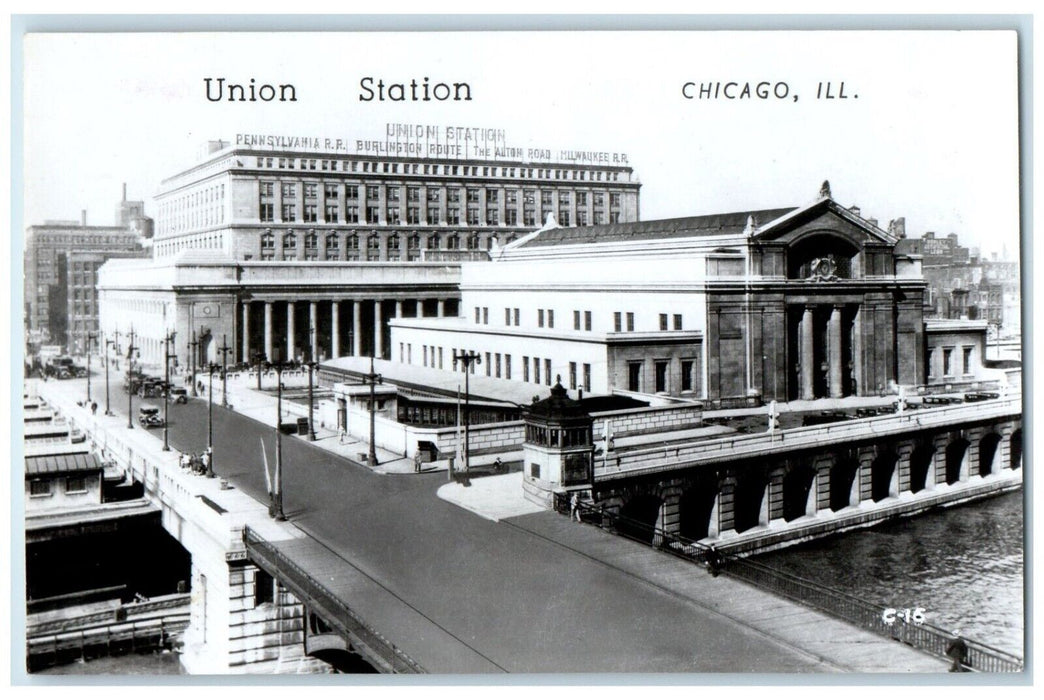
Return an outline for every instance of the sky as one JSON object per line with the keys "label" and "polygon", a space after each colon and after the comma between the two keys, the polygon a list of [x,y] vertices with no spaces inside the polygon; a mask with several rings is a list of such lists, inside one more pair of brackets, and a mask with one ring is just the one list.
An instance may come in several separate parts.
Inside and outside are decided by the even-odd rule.
{"label": "sky", "polygon": [[[124,181],[131,200],[145,199],[148,215],[162,179],[194,163],[201,143],[242,133],[356,139],[381,138],[386,122],[502,128],[511,146],[625,152],[641,182],[641,219],[802,205],[816,198],[823,180],[829,180],[836,200],[882,222],[905,216],[908,236],[958,234],[963,244],[1016,256],[1019,241],[1016,40],[1014,32],[566,32],[287,34],[55,34],[27,36],[24,66],[24,226],[52,219],[77,219],[86,208],[90,225],[111,225]],[[468,82],[471,102],[360,102],[360,80]],[[205,77],[240,83],[294,84],[296,103],[207,101]],[[689,94],[698,94],[700,84],[736,82],[733,93],[765,83],[785,99],[685,99],[682,86],[690,82]],[[817,89],[829,81],[834,99],[816,99]]]}

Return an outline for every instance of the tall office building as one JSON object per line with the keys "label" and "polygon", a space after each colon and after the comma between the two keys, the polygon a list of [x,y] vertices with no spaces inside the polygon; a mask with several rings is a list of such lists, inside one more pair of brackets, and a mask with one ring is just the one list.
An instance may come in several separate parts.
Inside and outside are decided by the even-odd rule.
{"label": "tall office building", "polygon": [[163,337],[173,329],[178,362],[188,362],[188,342],[195,338],[196,363],[215,362],[222,342],[233,349],[227,360],[249,361],[258,355],[319,359],[351,353],[388,357],[389,318],[404,316],[457,315],[459,261],[488,259],[489,249],[510,242],[552,220],[571,225],[605,224],[638,220],[640,185],[631,167],[616,154],[542,151],[526,163],[523,149],[449,149],[455,156],[396,156],[396,152],[416,153],[416,141],[375,141],[370,153],[332,147],[330,140],[239,135],[234,142],[210,141],[197,164],[164,180],[156,197],[157,211],[152,262],[123,261],[105,266],[100,283],[106,332],[128,332],[133,324],[145,362],[160,362]]}
{"label": "tall office building", "polygon": [[79,353],[87,351],[87,336],[98,331],[98,300],[96,292],[97,270],[106,260],[115,257],[144,257],[148,252],[143,244],[146,233],[151,231],[151,219],[144,215],[143,202],[127,202],[125,186],[124,197],[117,210],[117,223],[113,226],[88,226],[86,211],[82,212],[80,221],[48,221],[27,228],[24,252],[24,296],[27,337],[31,343],[64,345],[69,352]]}

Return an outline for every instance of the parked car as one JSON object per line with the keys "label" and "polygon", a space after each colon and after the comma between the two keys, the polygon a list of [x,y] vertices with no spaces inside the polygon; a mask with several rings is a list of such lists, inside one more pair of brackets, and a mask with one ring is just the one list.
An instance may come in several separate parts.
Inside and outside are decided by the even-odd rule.
{"label": "parked car", "polygon": [[163,427],[164,423],[163,417],[160,414],[160,407],[149,405],[142,405],[139,410],[138,420],[143,428]]}
{"label": "parked car", "polygon": [[70,439],[71,443],[81,443],[86,441],[86,435],[84,431],[78,428],[72,428],[70,431]]}
{"label": "parked car", "polygon": [[182,387],[172,387],[169,391],[169,398],[176,403],[181,404],[187,403],[188,397],[188,393],[186,389]]}

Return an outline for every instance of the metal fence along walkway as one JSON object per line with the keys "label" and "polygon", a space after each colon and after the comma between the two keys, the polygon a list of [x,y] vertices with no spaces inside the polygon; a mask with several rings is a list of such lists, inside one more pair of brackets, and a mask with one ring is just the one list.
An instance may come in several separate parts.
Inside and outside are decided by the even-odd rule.
{"label": "metal fence along walkway", "polygon": [[346,601],[342,600],[282,553],[273,545],[248,528],[244,528],[243,537],[247,552],[252,561],[275,578],[309,608],[315,612],[344,638],[365,653],[366,658],[386,672],[393,673],[427,673],[424,668],[356,615]]}
{"label": "metal fence along walkway", "polygon": [[[948,658],[946,650],[954,638],[948,631],[927,623],[917,623],[896,616],[890,625],[885,622],[882,612],[885,607],[749,560],[743,557],[722,553],[706,545],[633,519],[617,515],[581,501],[576,507],[582,520],[617,534],[649,545],[675,556],[706,566],[715,575],[723,573],[754,586],[818,610],[881,636],[890,638],[941,658]],[[1023,658],[980,642],[963,638],[967,648],[963,666],[965,670],[990,673],[1018,673],[1024,670]],[[560,513],[570,514],[569,498],[563,494],[556,494],[555,507]]]}

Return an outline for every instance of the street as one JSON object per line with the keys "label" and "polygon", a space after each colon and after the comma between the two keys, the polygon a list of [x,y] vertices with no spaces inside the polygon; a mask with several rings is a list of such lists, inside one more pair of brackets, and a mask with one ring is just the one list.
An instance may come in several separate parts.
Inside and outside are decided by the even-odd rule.
{"label": "street", "polygon": [[[439,499],[435,490],[445,482],[445,474],[381,475],[289,435],[282,440],[286,516],[428,619],[509,672],[721,672],[837,670],[832,666],[595,559],[523,530],[528,519],[561,518],[554,512],[516,518],[520,527],[488,521]],[[215,472],[260,501],[267,501],[260,442],[264,437],[270,465],[275,460],[275,435],[273,429],[214,404]],[[170,442],[174,449],[200,453],[207,444],[207,401],[192,399],[185,405],[169,404]],[[126,411],[126,394],[119,393],[113,410]],[[162,440],[162,428],[150,431]],[[694,577],[706,574],[693,568]]]}

